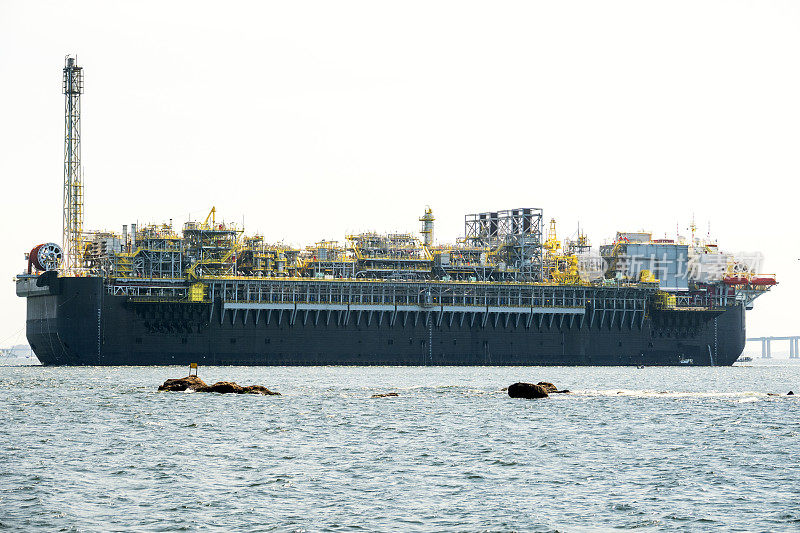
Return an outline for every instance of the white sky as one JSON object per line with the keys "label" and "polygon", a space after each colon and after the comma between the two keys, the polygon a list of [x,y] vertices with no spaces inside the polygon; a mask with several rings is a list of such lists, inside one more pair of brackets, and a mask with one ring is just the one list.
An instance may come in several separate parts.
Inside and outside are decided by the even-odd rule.
{"label": "white sky", "polygon": [[13,276],[26,266],[22,255],[40,242],[60,241],[63,164],[63,99],[60,76],[65,54],[74,52],[85,71],[82,124],[86,195],[86,227],[120,230],[122,224],[203,218],[213,204],[221,215],[271,239],[300,244],[324,238],[341,240],[348,230],[415,231],[426,203],[435,209],[437,240],[453,241],[462,233],[464,213],[519,207],[544,207],[546,218],[557,217],[562,237],[581,225],[597,245],[619,230],[649,229],[659,236],[685,230],[694,214],[703,235],[709,226],[724,250],[762,250],[768,273],[777,273],[781,284],[748,314],[748,335],[798,334],[798,238],[793,228],[800,159],[800,2],[787,1],[679,1],[365,2],[45,2],[0,0],[0,123],[0,274],[0,347],[23,340],[25,302],[14,294]]}

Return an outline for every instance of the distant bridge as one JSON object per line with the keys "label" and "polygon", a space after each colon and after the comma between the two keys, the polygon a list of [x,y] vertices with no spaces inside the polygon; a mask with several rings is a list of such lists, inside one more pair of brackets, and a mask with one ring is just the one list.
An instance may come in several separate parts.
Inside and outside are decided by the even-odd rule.
{"label": "distant bridge", "polygon": [[789,355],[790,359],[800,359],[800,336],[769,336],[767,337],[755,337],[746,339],[747,342],[761,342],[762,350],[761,357],[767,359],[771,358],[771,341],[789,341]]}

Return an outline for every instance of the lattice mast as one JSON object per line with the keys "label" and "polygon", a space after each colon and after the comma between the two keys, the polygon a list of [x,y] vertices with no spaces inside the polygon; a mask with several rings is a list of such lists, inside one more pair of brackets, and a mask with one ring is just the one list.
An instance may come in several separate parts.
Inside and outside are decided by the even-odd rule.
{"label": "lattice mast", "polygon": [[76,64],[76,58],[67,56],[65,66],[63,70],[63,81],[62,90],[65,97],[65,132],[63,210],[63,233],[64,267],[65,273],[73,273],[81,267],[81,254],[83,231],[83,188],[81,172],[80,117],[80,96],[83,92],[83,69]]}

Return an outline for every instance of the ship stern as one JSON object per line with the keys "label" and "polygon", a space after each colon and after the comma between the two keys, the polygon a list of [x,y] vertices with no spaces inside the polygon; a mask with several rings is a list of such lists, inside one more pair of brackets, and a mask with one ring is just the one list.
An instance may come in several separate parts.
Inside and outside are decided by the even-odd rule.
{"label": "ship stern", "polygon": [[48,366],[101,364],[101,313],[102,279],[94,277],[59,277],[55,271],[36,276],[19,276],[16,281],[16,294],[27,299],[26,337],[34,353],[42,364]]}

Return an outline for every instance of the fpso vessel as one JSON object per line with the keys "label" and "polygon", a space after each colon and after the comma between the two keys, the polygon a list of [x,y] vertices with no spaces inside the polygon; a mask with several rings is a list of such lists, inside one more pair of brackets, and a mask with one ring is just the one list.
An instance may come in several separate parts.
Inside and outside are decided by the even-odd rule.
{"label": "fpso vessel", "polygon": [[591,256],[583,236],[562,248],[554,233],[554,222],[547,240],[543,240],[540,209],[515,209],[467,216],[465,238],[458,244],[437,246],[432,241],[432,212],[424,214],[424,241],[409,235],[349,235],[345,244],[321,242],[302,250],[265,244],[261,237],[245,237],[235,226],[208,219],[203,223],[188,222],[179,236],[169,224],[124,230],[121,234],[95,233],[81,246],[80,271],[65,275],[56,267],[65,261],[59,246],[50,243],[29,253],[29,271],[17,277],[17,295],[27,298],[27,337],[36,355],[45,365],[153,365],[197,363],[240,365],[730,365],[741,355],[745,340],[745,309],[775,282],[772,277],[754,276],[739,261],[707,244],[653,241],[648,234],[618,234],[613,245],[601,247],[601,256]]}
{"label": "fpso vessel", "polygon": [[730,365],[741,355],[745,340],[745,310],[777,281],[772,276],[756,275],[757,259],[721,253],[715,244],[695,238],[655,239],[648,233],[618,233],[613,242],[594,253],[585,236],[559,241],[553,220],[545,233],[542,209],[524,208],[466,215],[463,237],[451,245],[437,245],[433,239],[434,217],[429,208],[420,219],[422,234],[349,234],[342,244],[325,240],[302,249],[267,243],[262,236],[247,236],[236,225],[217,221],[214,208],[203,222],[187,221],[179,233],[170,224],[122,227],[121,233],[83,231],[83,190],[80,172],[80,96],[83,90],[82,69],[69,57],[64,68],[65,120],[64,221],[62,245],[50,243],[37,246],[27,255],[28,269],[16,278],[17,295],[27,299],[27,339],[44,365],[161,365],[190,363],[244,365]]}

